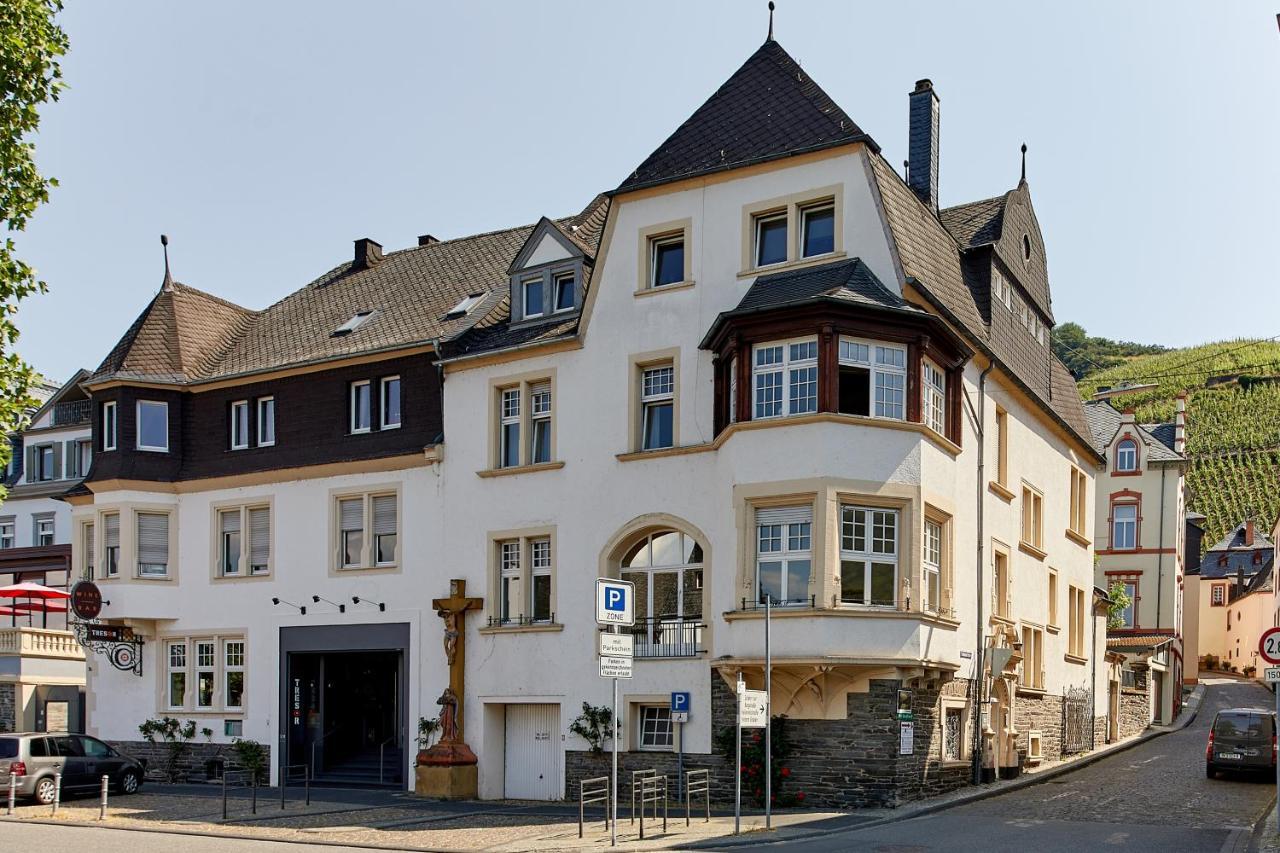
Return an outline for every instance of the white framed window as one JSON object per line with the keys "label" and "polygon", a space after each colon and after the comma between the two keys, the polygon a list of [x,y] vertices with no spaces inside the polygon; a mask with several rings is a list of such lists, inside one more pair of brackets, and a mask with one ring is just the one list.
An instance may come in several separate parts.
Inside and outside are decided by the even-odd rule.
{"label": "white framed window", "polygon": [[738,419],[738,372],[737,368],[738,364],[738,358],[736,354],[730,359],[729,372],[729,404],[728,423],[736,423]]}
{"label": "white framed window", "polygon": [[933,363],[927,359],[922,362],[923,379],[922,384],[922,412],[924,425],[942,435],[946,435],[946,374]]}
{"label": "white framed window", "polygon": [[1136,442],[1131,439],[1124,439],[1116,446],[1116,470],[1122,472],[1131,472],[1137,470],[1138,451]]}
{"label": "white framed window", "polygon": [[674,733],[669,706],[653,705],[644,705],[639,707],[637,741],[639,749],[651,751],[670,751],[674,745]]}
{"label": "white framed window", "polygon": [[89,521],[81,525],[81,538],[84,556],[82,575],[84,580],[95,580],[95,522]]}
{"label": "white framed window", "polygon": [[250,507],[246,512],[249,530],[248,551],[249,575],[261,575],[268,574],[270,570],[271,535],[270,530],[270,507]]}
{"label": "white framed window", "polygon": [[53,516],[35,516],[33,520],[34,522],[34,544],[39,547],[45,547],[55,545],[55,520]]}
{"label": "white framed window", "polygon": [[[636,637],[637,656],[670,656],[696,650],[699,629],[683,630],[681,624],[698,623],[703,617],[704,566],[703,548],[693,537],[672,529],[663,529],[645,535],[628,549],[619,566],[621,580],[633,582],[636,592],[635,618],[645,631]],[[664,651],[654,646],[667,646]]]}
{"label": "white framed window", "polygon": [[401,399],[401,380],[399,376],[383,377],[380,381],[380,429],[384,430],[399,428],[402,422]]}
{"label": "white framed window", "polygon": [[1025,544],[1030,545],[1038,550],[1042,550],[1044,545],[1043,532],[1043,495],[1037,490],[1025,484],[1022,489],[1022,500],[1021,504],[1022,522],[1021,541]]}
{"label": "white framed window", "polygon": [[1112,541],[1111,548],[1116,549],[1136,549],[1137,531],[1137,505],[1132,503],[1117,503],[1112,506]]}
{"label": "white framed window", "polygon": [[168,452],[168,403],[160,401],[139,400],[136,404],[137,442],[137,449],[147,451]]}
{"label": "white framed window", "polygon": [[245,644],[244,640],[223,640],[223,664],[224,668],[223,679],[224,688],[223,697],[223,707],[229,710],[238,710],[244,707],[244,690]]}
{"label": "white framed window", "polygon": [[34,455],[35,469],[28,477],[28,481],[47,481],[55,479],[54,448],[52,444],[36,446]]}
{"label": "white framed window", "polygon": [[642,372],[641,393],[642,421],[642,450],[649,450],[673,447],[674,440],[673,428],[674,388],[674,366],[670,363],[643,368]]}
{"label": "white framed window", "polygon": [[166,643],[168,664],[167,669],[166,701],[169,709],[180,709],[184,707],[186,699],[187,675],[187,643],[183,641],[170,641]]}
{"label": "white framed window", "polygon": [[75,475],[79,477],[83,477],[87,476],[91,468],[93,453],[93,444],[91,440],[85,439],[76,442],[74,451],[76,456]]}
{"label": "white framed window", "polygon": [[16,547],[16,520],[14,516],[8,516],[0,519],[0,549],[10,549]]}
{"label": "white framed window", "polygon": [[544,312],[543,294],[544,290],[544,278],[540,276],[535,278],[524,280],[521,284],[523,307],[523,317],[527,319],[542,316]]}
{"label": "white framed window", "polygon": [[657,236],[650,239],[650,277],[649,286],[653,289],[683,282],[685,271],[685,243],[684,232],[672,235]]}
{"label": "white framed window", "polygon": [[103,531],[103,569],[104,577],[111,578],[119,575],[120,552],[120,513],[104,513],[102,517]]}
{"label": "white framed window", "polygon": [[367,379],[350,383],[350,432],[354,434],[371,432],[371,383]]}
{"label": "white framed window", "polygon": [[249,436],[249,400],[240,400],[232,403],[230,413],[230,445],[232,450],[248,448],[250,443]]}
{"label": "white framed window", "polygon": [[195,670],[195,706],[199,709],[208,709],[214,707],[215,694],[217,681],[217,643],[212,640],[198,640],[194,642]]}
{"label": "white framed window", "polygon": [[892,509],[841,504],[841,599],[844,603],[885,607],[897,607],[899,544],[899,511]]}
{"label": "white framed window", "polygon": [[573,310],[576,306],[576,275],[573,271],[555,275],[553,279],[553,313],[559,313]]}
{"label": "white framed window", "polygon": [[236,508],[219,511],[219,548],[220,554],[219,567],[221,576],[239,576],[241,572],[242,544],[242,509]]}
{"label": "white framed window", "polygon": [[398,533],[397,526],[397,496],[394,494],[375,495],[371,499],[371,507],[373,530],[374,563],[378,566],[388,566],[396,563]]}
{"label": "white framed window", "polygon": [[114,451],[117,446],[117,402],[108,400],[101,405],[101,447],[103,451]]}
{"label": "white framed window", "polygon": [[140,577],[164,577],[168,575],[169,552],[169,531],[170,517],[168,513],[138,512],[136,518],[137,570]]}
{"label": "white framed window", "polygon": [[786,262],[788,258],[788,215],[786,210],[757,215],[754,220],[755,246],[755,261],[757,268]]}
{"label": "white framed window", "polygon": [[1136,611],[1138,595],[1138,585],[1136,581],[1122,581],[1124,591],[1129,600],[1129,604],[1119,614],[1124,628],[1131,628],[1136,627]]}
{"label": "white framed window", "polygon": [[926,518],[924,523],[923,554],[922,564],[923,572],[921,595],[921,605],[926,611],[937,612],[941,607],[941,582],[943,551],[943,525],[931,519]]}
{"label": "white framed window", "polygon": [[257,446],[274,446],[276,439],[275,406],[274,397],[265,397],[257,399]]}
{"label": "white framed window", "polygon": [[800,211],[801,225],[801,257],[812,257],[832,253],[835,248],[835,215],[834,202],[828,201],[803,207]]}
{"label": "white framed window", "polygon": [[500,392],[499,460],[499,467],[514,467],[520,464],[521,393],[519,387],[504,389]]}
{"label": "white framed window", "polygon": [[529,540],[531,575],[531,592],[530,611],[534,622],[550,622],[552,618],[551,606],[552,592],[552,560],[551,541],[549,537],[542,537]]}
{"label": "white framed window", "polygon": [[755,345],[753,351],[754,418],[760,419],[817,412],[817,338]]}
{"label": "white framed window", "polygon": [[499,575],[500,619],[503,623],[518,621],[523,614],[520,607],[521,555],[521,544],[519,539],[496,543],[499,550]]}
{"label": "white framed window", "polygon": [[906,415],[906,347],[841,336],[838,346],[839,378],[839,409],[840,413],[904,420]]}
{"label": "white framed window", "polygon": [[1211,587],[1211,606],[1222,606],[1225,602],[1225,586],[1220,584],[1216,584]]}
{"label": "white framed window", "polygon": [[551,461],[552,395],[550,382],[540,382],[529,387],[530,407],[530,443],[529,458],[530,464],[539,464]]}
{"label": "white framed window", "polygon": [[364,559],[364,501],[362,497],[340,499],[338,503],[339,527],[339,545],[341,556],[341,566],[345,568],[362,566]]}
{"label": "white framed window", "polygon": [[763,601],[765,595],[770,596],[773,602],[785,605],[800,605],[811,604],[810,591],[812,568],[812,505],[756,509],[757,554],[756,581],[757,602]]}
{"label": "white framed window", "polygon": [[384,493],[342,496],[336,499],[337,531],[336,551],[338,568],[351,569],[376,567],[383,568],[396,565],[399,561],[398,538],[398,494]]}

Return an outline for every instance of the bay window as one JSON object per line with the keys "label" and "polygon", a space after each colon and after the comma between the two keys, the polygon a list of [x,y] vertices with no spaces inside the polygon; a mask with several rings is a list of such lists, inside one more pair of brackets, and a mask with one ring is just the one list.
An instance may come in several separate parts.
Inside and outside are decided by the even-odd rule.
{"label": "bay window", "polygon": [[756,509],[757,554],[755,587],[757,603],[762,602],[767,594],[775,604],[790,605],[811,604],[810,589],[812,569],[812,505]]}
{"label": "bay window", "polygon": [[754,417],[758,419],[817,412],[818,352],[817,338],[793,341],[766,344],[754,346],[753,379],[755,410]]}
{"label": "bay window", "polygon": [[897,605],[898,538],[899,516],[898,510],[848,505],[841,505],[841,599],[842,603],[889,607]]}
{"label": "bay window", "polygon": [[941,435],[946,433],[946,376],[932,361],[923,360],[922,401],[922,420],[925,425]]}
{"label": "bay window", "polygon": [[926,519],[924,526],[923,553],[923,572],[921,596],[921,605],[926,611],[936,612],[941,609],[941,582],[943,551],[943,525],[931,519]]}
{"label": "bay window", "polygon": [[906,347],[842,337],[839,342],[839,409],[840,413],[904,420],[906,416],[905,400],[906,392]]}

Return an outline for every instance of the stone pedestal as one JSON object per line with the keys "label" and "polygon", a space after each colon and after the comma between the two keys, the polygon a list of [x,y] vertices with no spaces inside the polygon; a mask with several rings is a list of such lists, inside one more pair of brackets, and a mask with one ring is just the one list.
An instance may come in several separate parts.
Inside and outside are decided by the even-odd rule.
{"label": "stone pedestal", "polygon": [[453,800],[474,799],[478,798],[478,778],[477,757],[465,743],[438,743],[429,749],[419,752],[415,777],[415,794],[424,797]]}

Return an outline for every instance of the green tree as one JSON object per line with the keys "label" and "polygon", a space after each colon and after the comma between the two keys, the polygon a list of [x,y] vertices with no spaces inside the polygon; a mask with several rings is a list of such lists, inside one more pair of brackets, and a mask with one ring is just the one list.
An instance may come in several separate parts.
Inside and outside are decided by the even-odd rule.
{"label": "green tree", "polygon": [[[30,295],[47,291],[34,268],[18,257],[12,234],[23,231],[37,207],[47,201],[50,188],[56,186],[56,180],[42,176],[36,167],[32,137],[40,125],[39,107],[58,98],[63,85],[59,60],[68,51],[68,38],[54,19],[63,6],[61,0],[3,0],[0,4],[0,217],[8,234],[0,244],[0,390],[0,431],[8,433],[18,429],[33,403],[29,391],[35,373],[15,351],[19,333],[14,320],[20,300]],[[0,465],[7,464],[11,452],[8,441],[0,442]]]}
{"label": "green tree", "polygon": [[1107,594],[1109,598],[1107,627],[1110,629],[1121,628],[1125,626],[1122,613],[1133,603],[1131,598],[1127,593],[1123,583],[1116,581],[1111,584]]}
{"label": "green tree", "polygon": [[1053,351],[1077,379],[1092,373],[1122,364],[1128,359],[1140,355],[1163,352],[1165,347],[1114,340],[1088,335],[1083,327],[1076,323],[1068,322],[1054,327],[1051,336]]}

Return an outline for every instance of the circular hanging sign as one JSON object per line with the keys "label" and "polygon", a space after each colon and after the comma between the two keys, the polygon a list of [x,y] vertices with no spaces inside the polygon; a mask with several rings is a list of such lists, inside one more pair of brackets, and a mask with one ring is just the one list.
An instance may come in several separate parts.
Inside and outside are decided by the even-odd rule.
{"label": "circular hanging sign", "polygon": [[1264,660],[1273,665],[1280,665],[1280,628],[1273,627],[1264,632],[1261,636],[1259,643],[1259,653]]}
{"label": "circular hanging sign", "polygon": [[102,605],[102,597],[99,589],[95,583],[86,580],[78,582],[72,587],[70,601],[73,612],[82,620],[89,621],[97,618],[101,611]]}

